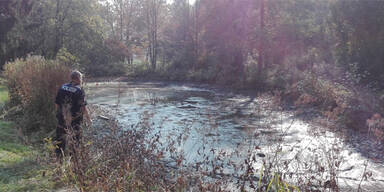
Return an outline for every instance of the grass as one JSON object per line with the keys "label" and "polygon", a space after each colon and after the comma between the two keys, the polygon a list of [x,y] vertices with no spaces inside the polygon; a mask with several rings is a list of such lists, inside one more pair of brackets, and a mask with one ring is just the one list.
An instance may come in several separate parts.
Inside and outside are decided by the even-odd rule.
{"label": "grass", "polygon": [[4,86],[0,86],[0,103],[6,103],[4,102],[8,101],[8,92],[6,87]]}
{"label": "grass", "polygon": [[[19,140],[15,129],[13,123],[0,120],[0,191],[49,191],[55,187],[56,183],[50,179],[51,178],[52,171],[47,171],[48,167],[41,166],[37,159],[40,154],[35,148],[22,144]],[[3,106],[8,100],[8,92],[4,86],[0,86],[0,106]]]}
{"label": "grass", "polygon": [[[2,85],[0,85],[0,110],[3,107],[6,102],[8,102],[9,98],[8,92],[6,87]],[[1,83],[1,78],[0,81]]]}

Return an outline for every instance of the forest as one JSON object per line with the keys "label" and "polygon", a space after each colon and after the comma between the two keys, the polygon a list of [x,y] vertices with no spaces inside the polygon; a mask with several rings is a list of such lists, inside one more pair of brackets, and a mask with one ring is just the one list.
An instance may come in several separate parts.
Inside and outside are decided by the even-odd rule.
{"label": "forest", "polygon": [[[0,0],[0,191],[234,191],[376,191],[384,188],[384,107],[384,0]],[[93,122],[92,127],[86,129],[81,146],[77,146],[81,155],[69,155],[60,165],[52,153],[57,120],[54,100],[60,86],[68,81],[69,75],[75,69],[84,74],[84,86]],[[301,141],[318,139],[319,147],[312,144],[287,144],[289,135]],[[198,151],[188,148],[194,137],[204,138]],[[184,131],[171,142],[168,136],[172,126]],[[227,148],[245,152],[236,158],[223,155]],[[213,144],[209,142],[213,137],[238,144]],[[232,135],[225,132],[227,127],[239,131]],[[299,156],[316,157],[320,152],[325,158],[304,158],[300,160]],[[295,154],[296,163],[284,160]],[[322,140],[329,131],[333,140]],[[202,155],[197,161],[187,154]],[[320,131],[302,127],[304,123],[306,127],[321,127]],[[247,152],[241,146],[253,148]],[[188,131],[190,138],[182,139]],[[235,140],[240,134],[243,139]],[[284,150],[287,145],[292,148]]]}
{"label": "forest", "polygon": [[240,0],[198,0],[192,3],[187,0],[168,1],[160,0],[106,0],[102,1],[88,0],[22,0],[18,1],[5,0],[1,2],[1,51],[0,66],[7,62],[30,55],[40,55],[45,58],[62,60],[68,65],[79,69],[92,76],[120,75],[126,73],[132,73],[136,75],[157,75],[168,79],[204,81],[226,84],[252,84],[284,72],[281,82],[291,80],[287,73],[316,72],[318,68],[324,68],[325,73],[338,66],[347,71],[358,81],[375,88],[383,88],[383,45],[383,22],[382,15],[383,2],[379,0],[364,1],[360,0],[326,0],[322,1],[308,0]]}

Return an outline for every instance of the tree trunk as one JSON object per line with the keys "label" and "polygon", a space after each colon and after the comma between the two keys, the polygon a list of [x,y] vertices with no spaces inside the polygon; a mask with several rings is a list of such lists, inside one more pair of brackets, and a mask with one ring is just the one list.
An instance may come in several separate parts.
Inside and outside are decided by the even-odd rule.
{"label": "tree trunk", "polygon": [[263,66],[264,60],[264,31],[265,26],[264,21],[264,16],[265,12],[264,7],[264,0],[260,0],[260,28],[261,32],[259,42],[258,54],[259,52],[258,59],[258,70],[259,74],[261,74]]}
{"label": "tree trunk", "polygon": [[55,42],[54,51],[52,56],[55,57],[58,52],[60,48],[60,41],[59,43],[60,39],[59,34],[60,32],[59,27],[59,23],[60,17],[59,19],[60,7],[60,0],[56,0],[56,7],[55,24]]}
{"label": "tree trunk", "polygon": [[161,2],[158,0],[148,0],[147,3],[147,21],[148,37],[149,43],[148,47],[149,51],[149,57],[152,70],[154,71],[156,70],[157,58],[157,50],[158,44],[157,39],[158,25],[158,20],[160,5]]}
{"label": "tree trunk", "polygon": [[199,0],[196,0],[195,3],[194,24],[194,62],[194,70],[198,69],[197,68],[199,53],[199,20],[200,8],[200,4]]}

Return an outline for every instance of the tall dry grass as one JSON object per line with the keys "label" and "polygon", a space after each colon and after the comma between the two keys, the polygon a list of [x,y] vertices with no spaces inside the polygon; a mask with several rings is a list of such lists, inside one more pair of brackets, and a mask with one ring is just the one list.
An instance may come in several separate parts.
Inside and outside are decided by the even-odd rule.
{"label": "tall dry grass", "polygon": [[[75,188],[79,191],[175,191],[177,183],[172,181],[171,175],[167,175],[168,171],[161,158],[165,152],[160,149],[159,139],[160,135],[153,135],[153,137],[148,137],[150,130],[150,126],[144,122],[142,122],[128,130],[122,130],[115,120],[95,120],[96,125],[90,130],[82,126],[83,132],[82,140],[79,146],[73,139],[73,133],[69,127],[66,152],[60,163],[56,164],[55,171],[62,183]],[[54,162],[55,158],[53,145],[51,140],[48,140],[48,148],[51,153],[50,157],[48,156],[50,162]]]}
{"label": "tall dry grass", "polygon": [[47,60],[40,56],[29,56],[24,59],[16,59],[15,61],[7,63],[4,67],[4,77],[6,78],[11,100],[10,102],[14,112],[12,117],[25,134],[39,135],[42,133],[48,133],[54,131],[56,126],[55,105],[54,101],[59,86],[68,81],[71,69],[63,65],[59,62],[55,60]]}

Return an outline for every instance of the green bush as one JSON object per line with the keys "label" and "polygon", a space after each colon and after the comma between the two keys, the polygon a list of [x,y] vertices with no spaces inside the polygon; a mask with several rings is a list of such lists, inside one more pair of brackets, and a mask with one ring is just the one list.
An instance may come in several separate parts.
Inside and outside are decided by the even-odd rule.
{"label": "green bush", "polygon": [[129,65],[125,62],[114,62],[112,63],[99,64],[89,65],[89,66],[86,70],[88,73],[94,76],[114,76],[123,75],[127,73],[127,65]]}
{"label": "green bush", "polygon": [[12,117],[19,125],[18,126],[22,128],[24,134],[38,136],[55,130],[56,125],[55,106],[54,100],[59,87],[68,80],[71,69],[55,60],[46,60],[42,57],[38,56],[30,56],[25,59],[18,59],[13,62],[7,63],[4,67],[4,73],[9,91],[10,99],[10,105],[19,110],[16,114],[20,114],[19,115]]}
{"label": "green bush", "polygon": [[135,76],[144,76],[148,75],[151,70],[149,66],[150,64],[148,62],[144,61],[134,60],[132,65],[131,65],[129,70],[129,74]]}
{"label": "green bush", "polygon": [[128,71],[128,55],[121,53],[122,52],[126,53],[124,45],[118,42],[112,42],[112,44],[103,43],[99,45],[94,47],[87,53],[87,57],[81,61],[80,68],[90,75],[95,76],[114,76],[125,75]]}
{"label": "green bush", "polygon": [[65,65],[72,68],[78,68],[80,67],[79,63],[80,61],[76,56],[72,54],[64,47],[60,49],[56,56],[56,60]]}

